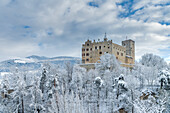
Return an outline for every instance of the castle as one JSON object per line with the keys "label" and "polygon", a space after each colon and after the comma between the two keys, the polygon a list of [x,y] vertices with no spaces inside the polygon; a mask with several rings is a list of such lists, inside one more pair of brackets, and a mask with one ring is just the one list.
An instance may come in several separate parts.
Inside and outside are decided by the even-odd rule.
{"label": "castle", "polygon": [[122,66],[127,67],[133,67],[133,66],[135,62],[135,41],[134,41],[130,39],[123,41],[122,40],[122,45],[119,45],[112,42],[112,40],[108,40],[105,32],[105,36],[103,41],[97,41],[97,43],[94,39],[93,43],[91,40],[87,40],[84,45],[83,43],[82,46],[82,63],[84,64],[88,64],[99,63],[100,57],[102,55],[105,53],[114,54],[116,58],[121,64]]}

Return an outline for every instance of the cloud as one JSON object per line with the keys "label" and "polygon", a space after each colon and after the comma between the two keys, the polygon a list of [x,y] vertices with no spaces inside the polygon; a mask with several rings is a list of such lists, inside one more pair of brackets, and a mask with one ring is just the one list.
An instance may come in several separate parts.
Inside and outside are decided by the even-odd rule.
{"label": "cloud", "polygon": [[[0,22],[0,46],[1,56],[0,60],[7,59],[13,57],[22,57],[34,54],[48,56],[56,56],[60,55],[71,56],[77,56],[81,57],[81,45],[87,38],[94,39],[103,39],[105,31],[108,35],[108,38],[113,40],[116,43],[120,44],[122,40],[124,40],[126,36],[136,41],[136,58],[139,59],[141,55],[147,52],[157,54],[163,57],[167,58],[166,54],[170,51],[168,47],[170,40],[169,36],[170,26],[163,23],[169,23],[169,15],[168,11],[169,5],[167,4],[167,0],[164,1],[160,0],[145,0],[139,1],[135,0],[129,3],[128,1],[120,0],[86,0],[88,1],[80,0],[48,0],[50,1],[43,0],[39,1],[33,0],[26,1],[20,0],[2,0],[0,3],[0,16],[1,14]],[[166,49],[166,52],[161,52],[161,51]],[[164,5],[158,5],[160,4],[166,4]]]}

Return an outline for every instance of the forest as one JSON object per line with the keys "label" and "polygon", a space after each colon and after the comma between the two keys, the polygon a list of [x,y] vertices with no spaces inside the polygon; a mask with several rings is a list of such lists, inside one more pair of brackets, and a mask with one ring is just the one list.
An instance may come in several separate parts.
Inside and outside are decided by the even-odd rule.
{"label": "forest", "polygon": [[80,67],[79,63],[73,65],[69,62],[67,62],[63,65],[55,65],[48,62],[42,64],[41,68],[35,70],[30,67],[15,67],[11,68],[9,73],[3,76],[0,85],[0,89],[1,93],[0,98],[0,113],[170,113],[170,64],[164,61],[164,59],[159,56],[151,54],[147,54],[143,55],[139,61],[136,61],[135,66],[131,69],[120,66],[120,62],[117,61],[114,55],[104,54],[100,59],[100,63],[95,64],[95,69],[88,70],[88,71],[84,68]]}

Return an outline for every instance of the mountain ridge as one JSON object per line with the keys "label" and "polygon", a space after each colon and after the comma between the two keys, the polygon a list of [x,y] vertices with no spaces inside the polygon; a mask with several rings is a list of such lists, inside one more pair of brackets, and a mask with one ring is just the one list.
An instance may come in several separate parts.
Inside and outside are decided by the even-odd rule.
{"label": "mountain ridge", "polygon": [[77,57],[68,56],[64,56],[50,57],[52,58],[48,57],[35,55],[33,55],[23,58],[11,59],[3,61],[0,62],[0,72],[6,72],[10,71],[10,68],[15,66],[16,67],[23,67],[21,66],[32,67],[33,69],[37,69],[40,68],[43,63],[47,63],[47,62],[52,64],[63,65],[64,65],[65,62],[69,62],[73,65],[77,63],[80,63],[81,62],[81,58]]}

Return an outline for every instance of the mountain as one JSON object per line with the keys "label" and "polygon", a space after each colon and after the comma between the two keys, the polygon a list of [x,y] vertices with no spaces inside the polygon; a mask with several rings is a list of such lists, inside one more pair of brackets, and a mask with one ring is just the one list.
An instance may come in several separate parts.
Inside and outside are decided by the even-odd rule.
{"label": "mountain", "polygon": [[9,72],[11,68],[16,67],[22,67],[22,66],[32,69],[37,69],[41,67],[43,63],[48,63],[60,65],[64,65],[65,62],[69,62],[73,65],[80,62],[82,60],[78,57],[62,56],[49,58],[44,56],[40,56],[32,55],[33,56],[29,56],[24,58],[16,59],[12,59],[0,62],[0,72]]}
{"label": "mountain", "polygon": [[50,58],[43,56],[31,55],[33,56],[29,56],[25,58],[31,59],[42,60],[46,60]]}

